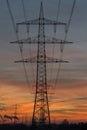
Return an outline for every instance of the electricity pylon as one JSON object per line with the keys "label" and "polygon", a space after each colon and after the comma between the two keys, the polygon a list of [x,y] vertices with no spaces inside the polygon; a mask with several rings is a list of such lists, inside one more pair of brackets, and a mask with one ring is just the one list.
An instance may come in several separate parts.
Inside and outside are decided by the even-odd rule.
{"label": "electricity pylon", "polygon": [[17,121],[16,116],[17,118],[17,104],[15,104],[14,108],[15,106],[14,117],[14,124],[18,123],[15,121]]}
{"label": "electricity pylon", "polygon": [[45,37],[45,25],[53,25],[55,28],[58,25],[64,26],[65,28],[66,24],[66,23],[54,21],[55,20],[50,20],[44,17],[43,5],[42,1],[41,3],[39,17],[39,18],[32,20],[19,23],[15,24],[17,25],[17,32],[18,30],[18,26],[21,25],[26,25],[28,31],[29,25],[38,25],[38,34],[37,38],[33,39],[34,38],[29,37],[26,39],[18,40],[10,43],[16,43],[21,45],[22,44],[38,44],[37,55],[36,57],[23,59],[19,61],[15,61],[18,62],[24,62],[29,63],[27,62],[33,63],[37,63],[36,80],[36,89],[35,96],[34,107],[32,119],[32,125],[36,124],[38,125],[42,124],[42,125],[46,124],[50,124],[50,114],[48,98],[47,83],[47,72],[46,63],[55,63],[62,62],[67,63],[68,61],[59,60],[54,58],[55,59],[47,57],[46,52],[45,44],[58,44],[73,43],[71,42],[66,41],[62,40],[59,40],[55,38],[53,38],[49,39],[46,35]]}

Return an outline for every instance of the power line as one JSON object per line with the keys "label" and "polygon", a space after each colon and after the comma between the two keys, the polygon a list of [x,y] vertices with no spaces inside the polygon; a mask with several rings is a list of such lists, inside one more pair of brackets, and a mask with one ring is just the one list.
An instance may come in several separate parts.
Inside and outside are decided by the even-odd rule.
{"label": "power line", "polygon": [[[74,11],[76,3],[76,0],[74,0],[73,3],[70,15],[68,22],[68,24],[66,26],[65,30],[65,34],[64,41],[66,41],[69,30],[71,24],[72,18]],[[64,43],[63,46],[61,48],[61,52],[63,52],[64,47]]]}
{"label": "power line", "polygon": [[[7,5],[8,9],[11,19],[13,27],[16,37],[17,41],[19,41],[19,37],[16,29],[15,22],[12,12],[11,7],[9,1],[10,0],[6,0]],[[27,80],[27,85],[29,85],[29,82],[26,69],[25,64],[23,61],[23,66],[25,74],[26,82]],[[22,54],[23,50],[23,44],[19,44],[19,47],[22,60],[24,59],[23,56],[23,52]]]}
{"label": "power line", "polygon": [[[65,31],[64,41],[66,41],[69,30],[72,19],[72,18],[74,11],[76,3],[76,0],[74,0],[73,3],[71,10],[70,16],[68,22],[66,26]],[[59,76],[61,68],[61,63],[60,61],[58,68],[55,82],[55,88],[56,86],[56,85],[59,79]],[[64,44],[64,43],[60,45],[60,49],[61,53],[60,54],[60,58],[58,59],[62,60],[63,58]]]}
{"label": "power line", "polygon": [[61,4],[61,0],[59,0],[58,3],[57,15],[56,19],[58,22],[59,17]]}
{"label": "power line", "polygon": [[[58,22],[60,13],[61,1],[62,0],[58,0],[58,4],[57,11],[56,21]],[[53,45],[52,54],[53,59],[54,57],[55,44]],[[52,75],[54,74],[52,74],[53,72],[53,63],[52,63],[51,76],[53,79]],[[54,36],[56,36],[56,28],[55,26],[54,32]]]}
{"label": "power line", "polygon": [[25,9],[24,0],[21,0],[22,5],[23,9],[24,17],[25,21],[27,21],[27,18]]}
{"label": "power line", "polygon": [[[24,0],[21,0],[22,5],[23,9],[23,11],[25,22],[27,21],[26,9],[25,8]],[[27,35],[28,38],[29,36],[29,25],[26,25]],[[33,78],[35,77],[34,70],[33,66],[31,65],[32,72],[33,76]],[[32,57],[31,49],[31,45],[30,43],[29,52],[30,57]],[[35,80],[36,79],[34,79],[34,80]]]}

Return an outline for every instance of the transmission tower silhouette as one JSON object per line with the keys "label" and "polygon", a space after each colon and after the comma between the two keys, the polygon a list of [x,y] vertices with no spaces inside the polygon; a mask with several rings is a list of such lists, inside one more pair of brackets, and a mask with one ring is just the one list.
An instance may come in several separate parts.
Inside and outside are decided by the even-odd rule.
{"label": "transmission tower silhouette", "polygon": [[62,22],[56,22],[58,21],[48,19],[44,17],[43,3],[41,1],[40,9],[39,18],[33,20],[21,22],[22,23],[16,23],[17,26],[16,27],[17,33],[18,31],[19,26],[24,25],[26,25],[28,30],[30,25],[37,25],[38,27],[38,34],[37,39],[35,36],[35,39],[30,37],[29,37],[26,39],[18,40],[10,43],[16,43],[21,45],[26,43],[27,44],[37,44],[38,46],[37,52],[37,56],[16,61],[16,63],[20,62],[31,63],[37,63],[36,80],[36,88],[35,97],[33,113],[32,120],[32,125],[36,124],[39,125],[50,124],[50,114],[49,105],[48,96],[47,73],[47,66],[46,68],[47,63],[56,63],[61,62],[68,63],[68,61],[60,60],[59,58],[59,60],[55,58],[47,57],[46,52],[46,44],[60,44],[73,43],[64,40],[60,40],[56,38],[51,38],[49,39],[45,34],[45,25],[53,25],[55,29],[57,25],[60,25],[66,27],[66,23]]}

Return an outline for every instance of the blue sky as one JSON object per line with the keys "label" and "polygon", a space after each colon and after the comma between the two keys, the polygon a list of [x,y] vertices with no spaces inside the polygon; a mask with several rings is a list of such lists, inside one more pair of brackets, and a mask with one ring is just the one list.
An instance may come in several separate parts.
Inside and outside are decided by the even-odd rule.
{"label": "blue sky", "polygon": [[[67,73],[70,72],[71,76],[71,78],[75,78],[78,79],[78,77],[87,79],[86,78],[86,67],[87,63],[86,58],[87,38],[86,33],[87,35],[87,25],[86,27],[87,19],[86,14],[87,10],[86,5],[87,5],[87,1],[85,0],[77,0],[75,9],[72,20],[70,28],[67,39],[74,42],[74,44],[70,45],[66,45],[65,48],[64,53],[64,57],[65,59],[69,59],[70,63],[67,65],[64,64],[63,67],[66,71]],[[3,79],[9,77],[10,72],[13,76],[16,71],[14,73],[14,71],[17,67],[19,70],[20,66],[21,65],[14,64],[14,61],[20,58],[20,56],[19,49],[17,45],[12,45],[8,42],[13,41],[16,39],[13,28],[12,24],[8,10],[5,0],[0,0],[0,43],[1,44],[0,51],[0,57],[1,61],[0,64],[0,68],[1,74],[2,72],[1,79]],[[44,11],[45,16],[50,18],[51,19],[56,19],[58,3],[58,0],[43,0]],[[25,5],[27,14],[27,18],[32,19],[39,16],[39,9],[41,0],[35,1],[29,0],[25,0]],[[15,22],[24,21],[23,12],[21,4],[21,0],[9,0],[12,9],[13,15],[14,13]],[[66,22],[70,14],[69,12],[71,8],[73,0],[68,0],[66,1],[62,0],[62,4],[61,6],[59,19],[64,21],[65,20]],[[50,30],[51,35],[54,35],[52,28],[51,27],[51,32]],[[55,51],[57,54],[57,52],[58,47]],[[71,70],[69,71],[67,71],[67,68]],[[58,33],[56,35],[58,38]],[[72,69],[75,71],[74,73],[72,70]],[[61,74],[65,76],[66,74]],[[22,65],[21,68],[22,70]],[[84,74],[84,78],[83,76]]]}

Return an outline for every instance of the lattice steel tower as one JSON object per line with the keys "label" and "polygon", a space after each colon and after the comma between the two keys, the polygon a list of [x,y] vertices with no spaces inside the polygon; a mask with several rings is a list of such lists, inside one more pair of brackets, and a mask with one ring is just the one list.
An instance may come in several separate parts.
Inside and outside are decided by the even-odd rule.
{"label": "lattice steel tower", "polygon": [[50,20],[45,18],[44,15],[43,7],[43,3],[41,2],[39,17],[39,18],[32,20],[19,23],[17,23],[17,31],[19,25],[26,25],[28,30],[29,25],[38,25],[38,34],[37,38],[34,39],[29,37],[29,38],[21,40],[18,40],[10,43],[16,43],[20,44],[20,45],[24,43],[31,44],[38,44],[37,55],[38,56],[28,59],[23,59],[19,61],[15,61],[18,62],[24,62],[37,63],[36,81],[36,91],[35,96],[34,107],[32,119],[32,125],[37,124],[50,124],[50,115],[48,99],[47,86],[47,78],[46,63],[50,63],[55,62],[53,63],[62,62],[66,62],[67,64],[67,61],[60,60],[47,57],[46,52],[45,44],[59,44],[72,43],[67,41],[61,40],[57,40],[59,39],[53,38],[49,39],[46,35],[45,37],[45,25],[53,25],[55,28],[58,25],[66,26],[66,23],[54,21],[55,20]]}

